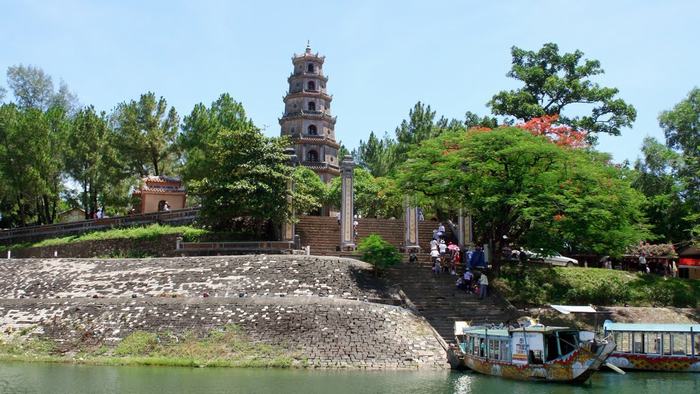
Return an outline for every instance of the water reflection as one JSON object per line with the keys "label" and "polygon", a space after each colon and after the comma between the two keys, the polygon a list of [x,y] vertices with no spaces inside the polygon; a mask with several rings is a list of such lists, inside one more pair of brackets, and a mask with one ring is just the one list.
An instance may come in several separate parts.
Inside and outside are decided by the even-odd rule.
{"label": "water reflection", "polygon": [[49,393],[53,394],[114,393],[275,393],[329,393],[333,394],[356,393],[405,393],[514,394],[549,393],[560,394],[618,393],[623,394],[666,393],[671,394],[700,393],[700,378],[699,374],[677,373],[630,373],[625,376],[609,373],[596,374],[589,384],[582,386],[511,381],[467,372],[463,373],[444,371],[409,372],[373,371],[369,372],[345,371],[240,369],[207,369],[151,367],[107,367],[14,363],[1,363],[0,368],[0,393]]}

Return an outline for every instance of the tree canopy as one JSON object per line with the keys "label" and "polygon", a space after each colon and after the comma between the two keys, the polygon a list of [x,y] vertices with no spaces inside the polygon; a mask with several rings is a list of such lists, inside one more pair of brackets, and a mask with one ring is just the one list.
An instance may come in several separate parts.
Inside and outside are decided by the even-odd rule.
{"label": "tree canopy", "polygon": [[[356,213],[364,217],[377,217],[381,218],[400,217],[402,213],[403,194],[398,188],[394,179],[387,177],[375,177],[367,170],[361,167],[354,168],[354,206]],[[336,177],[331,182],[328,187],[329,202],[334,206],[340,207],[341,199],[341,177]]]}
{"label": "tree canopy", "polygon": [[[524,86],[516,90],[502,91],[493,96],[488,104],[494,114],[509,116],[525,121],[546,115],[558,115],[561,123],[568,125],[577,130],[588,131],[590,140],[595,140],[596,133],[606,133],[619,136],[622,128],[629,127],[636,118],[636,111],[632,105],[617,97],[618,89],[609,87],[602,87],[589,79],[604,72],[598,60],[583,59],[584,53],[578,50],[571,53],[560,54],[558,46],[553,43],[547,43],[538,51],[525,50],[514,46],[511,50],[512,58],[512,68],[506,75],[523,82]],[[592,107],[589,115],[578,116],[565,113],[564,109],[576,104],[581,104]]]}
{"label": "tree canopy", "polygon": [[630,181],[624,172],[608,163],[608,158],[595,152],[558,146],[547,139],[518,128],[501,128],[489,131],[450,132],[426,141],[412,151],[409,160],[402,166],[399,177],[399,188],[432,198],[440,197],[449,199],[453,205],[465,207],[474,217],[477,233],[495,241],[496,255],[500,254],[505,239],[510,243],[549,250],[568,250],[609,254],[621,254],[627,246],[645,238],[646,234],[640,209],[644,197],[630,187]]}
{"label": "tree canopy", "polygon": [[112,118],[114,128],[117,135],[116,142],[128,169],[136,176],[161,175],[171,171],[176,161],[176,139],[180,124],[179,117],[174,107],[168,108],[167,101],[161,96],[158,100],[152,91],[141,95],[139,101],[124,102],[118,105]]}
{"label": "tree canopy", "polygon": [[289,208],[287,204],[287,186],[292,172],[285,149],[289,144],[285,139],[265,137],[246,115],[241,104],[236,102],[228,94],[224,94],[208,108],[200,103],[184,120],[181,144],[187,151],[183,172],[191,193],[199,197],[201,204],[201,216],[206,223],[217,229],[231,229],[236,227],[236,221],[242,218],[254,218],[261,227],[268,220],[279,222],[289,217]]}
{"label": "tree canopy", "polygon": [[677,161],[676,172],[682,183],[682,197],[689,205],[689,215],[685,218],[689,223],[689,230],[696,241],[700,240],[700,88],[694,88],[689,93],[687,97],[676,105],[670,110],[662,112],[659,117],[660,126],[664,129],[667,146],[679,152],[682,160]]}

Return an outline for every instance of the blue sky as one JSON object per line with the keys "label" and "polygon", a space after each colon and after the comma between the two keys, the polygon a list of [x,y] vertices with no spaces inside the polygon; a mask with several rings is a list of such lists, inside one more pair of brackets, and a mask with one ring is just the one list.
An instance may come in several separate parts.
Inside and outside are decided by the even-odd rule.
{"label": "blue sky", "polygon": [[606,73],[595,80],[602,85],[620,88],[620,97],[635,106],[639,114],[634,126],[618,137],[601,137],[598,149],[612,153],[616,161],[636,159],[644,136],[664,137],[656,119],[660,111],[671,108],[695,86],[700,86],[698,39],[700,35],[700,1],[492,1],[268,1],[0,1],[0,71],[19,63],[40,66],[56,80],[63,79],[84,103],[109,112],[119,102],[134,99],[149,90],[165,97],[184,117],[198,102],[210,103],[225,91],[243,103],[250,117],[269,135],[279,135],[278,118],[282,112],[292,54],[302,52],[309,39],[314,50],[326,56],[325,72],[329,76],[328,91],[334,95],[333,112],[338,118],[335,135],[351,149],[372,132],[392,132],[418,100],[428,103],[441,115],[462,119],[465,112],[489,113],[485,103],[498,91],[519,86],[505,75],[510,67],[510,46],[537,49],[547,42],[556,42],[562,51],[582,50],[588,58],[599,59]]}

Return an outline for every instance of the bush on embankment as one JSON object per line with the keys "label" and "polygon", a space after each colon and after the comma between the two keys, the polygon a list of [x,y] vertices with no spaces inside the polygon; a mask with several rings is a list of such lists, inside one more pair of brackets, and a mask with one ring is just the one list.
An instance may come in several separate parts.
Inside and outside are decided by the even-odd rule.
{"label": "bush on embankment", "polygon": [[517,306],[537,306],[549,304],[590,304],[604,306],[658,306],[697,307],[700,299],[700,281],[675,278],[665,278],[660,276],[623,271],[594,268],[538,267],[528,265],[505,267],[502,271],[502,275],[493,282],[504,297]]}
{"label": "bush on embankment", "polygon": [[381,270],[399,263],[402,261],[401,256],[395,246],[386,241],[380,236],[376,234],[371,234],[360,242],[357,249],[361,254],[361,259],[366,262]]}

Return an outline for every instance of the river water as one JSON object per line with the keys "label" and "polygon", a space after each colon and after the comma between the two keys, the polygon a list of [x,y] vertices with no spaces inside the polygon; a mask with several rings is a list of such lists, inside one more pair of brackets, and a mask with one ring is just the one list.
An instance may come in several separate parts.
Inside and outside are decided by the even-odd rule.
{"label": "river water", "polygon": [[623,376],[608,372],[598,373],[584,386],[511,381],[467,372],[442,372],[332,371],[263,369],[191,368],[163,367],[119,367],[29,363],[0,363],[0,393],[49,393],[53,394],[114,393],[155,393],[159,394],[188,393],[326,393],[334,394],[355,393],[474,393],[482,394],[587,393],[643,394],[648,393],[675,394],[700,393],[700,374],[680,373],[629,373]]}

